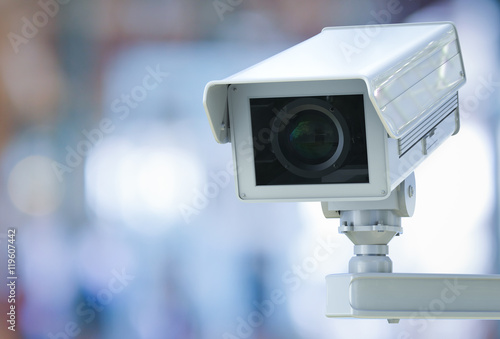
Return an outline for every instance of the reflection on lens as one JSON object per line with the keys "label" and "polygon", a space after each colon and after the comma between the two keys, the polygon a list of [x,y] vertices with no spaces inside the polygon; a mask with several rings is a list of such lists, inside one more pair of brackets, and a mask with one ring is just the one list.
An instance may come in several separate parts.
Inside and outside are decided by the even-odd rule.
{"label": "reflection on lens", "polygon": [[368,183],[368,165],[366,143],[364,99],[362,94],[307,97],[270,97],[250,99],[252,136],[254,141],[253,147],[255,170],[255,182],[256,186],[329,184],[338,183]]}
{"label": "reflection on lens", "polygon": [[339,138],[337,129],[332,120],[327,118],[323,113],[311,110],[299,112],[290,122],[287,127],[287,135],[289,135],[288,145],[288,149],[293,156],[303,163],[314,165],[322,163],[328,160],[335,152],[339,143]]}
{"label": "reflection on lens", "polygon": [[320,178],[337,170],[343,163],[350,149],[349,138],[349,129],[341,113],[327,101],[315,98],[300,98],[289,103],[283,107],[281,115],[277,115],[273,122],[273,132],[272,143],[273,151],[284,170],[304,178]]}

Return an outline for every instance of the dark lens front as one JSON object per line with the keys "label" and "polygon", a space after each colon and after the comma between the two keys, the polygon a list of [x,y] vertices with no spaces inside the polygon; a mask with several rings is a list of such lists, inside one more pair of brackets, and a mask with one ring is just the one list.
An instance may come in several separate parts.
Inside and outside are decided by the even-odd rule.
{"label": "dark lens front", "polygon": [[283,150],[287,150],[287,158],[293,163],[299,163],[310,165],[315,165],[323,163],[332,157],[336,151],[339,143],[339,137],[335,123],[321,112],[313,110],[305,110],[295,115],[290,121],[282,135],[280,142]]}
{"label": "dark lens front", "polygon": [[315,98],[301,98],[293,101],[284,106],[278,112],[273,124],[272,145],[273,151],[285,169],[299,176],[311,178],[318,178],[337,170],[342,164],[350,150],[349,135],[349,128],[342,115],[327,101]]}
{"label": "dark lens front", "polygon": [[[353,95],[341,95],[298,97],[282,97],[250,98],[253,150],[255,169],[255,182],[257,186],[276,185],[302,185],[344,183],[369,183],[363,95],[354,93]],[[238,145],[243,149],[245,144]]]}

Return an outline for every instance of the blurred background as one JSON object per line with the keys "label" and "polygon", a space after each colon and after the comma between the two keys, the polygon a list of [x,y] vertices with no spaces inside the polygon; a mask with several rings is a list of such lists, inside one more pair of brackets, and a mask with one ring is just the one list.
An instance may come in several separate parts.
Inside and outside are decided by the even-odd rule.
{"label": "blurred background", "polygon": [[491,274],[500,272],[498,177],[500,2],[491,0],[376,0],[329,1],[325,0],[85,0],[0,0],[0,270],[7,279],[8,229],[16,228],[16,332],[8,330],[9,286],[0,286],[1,338],[103,338],[107,339],[192,338],[265,338],[500,338],[499,321],[405,320],[394,326],[383,320],[326,319],[324,275],[346,272],[353,245],[337,232],[338,220],[324,220],[319,203],[251,204],[240,202],[235,195],[230,146],[215,143],[202,104],[203,87],[210,80],[221,79],[316,34],[325,26],[446,20],[457,24],[469,82],[460,91],[462,131],[442,146],[416,172],[419,193],[415,216],[404,221],[404,234],[390,243],[394,272]]}

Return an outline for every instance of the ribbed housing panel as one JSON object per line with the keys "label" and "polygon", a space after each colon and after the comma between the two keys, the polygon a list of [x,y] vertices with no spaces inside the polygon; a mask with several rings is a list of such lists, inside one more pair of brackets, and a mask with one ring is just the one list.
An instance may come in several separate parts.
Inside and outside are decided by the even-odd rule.
{"label": "ribbed housing panel", "polygon": [[407,135],[403,137],[398,140],[399,149],[399,153],[400,157],[402,156],[410,149],[421,140],[435,127],[451,114],[458,108],[458,92],[441,105],[436,108],[430,115],[430,118],[425,120],[424,122],[419,125]]}

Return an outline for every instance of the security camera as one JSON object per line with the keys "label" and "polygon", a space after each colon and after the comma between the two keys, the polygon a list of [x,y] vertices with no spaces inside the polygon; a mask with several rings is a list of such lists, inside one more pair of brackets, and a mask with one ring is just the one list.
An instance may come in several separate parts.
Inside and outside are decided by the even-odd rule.
{"label": "security camera", "polygon": [[326,28],[319,34],[291,48],[223,80],[209,82],[205,88],[204,104],[215,138],[219,143],[231,142],[235,164],[238,196],[243,200],[258,201],[371,201],[387,199],[395,188],[412,173],[419,164],[445,140],[459,130],[458,97],[457,90],[466,80],[457,33],[453,23],[419,23]]}
{"label": "security camera", "polygon": [[384,318],[395,324],[402,318],[453,318],[500,319],[500,276],[441,274],[410,274],[392,273],[392,262],[388,255],[388,244],[393,237],[402,233],[401,218],[411,216],[414,212],[416,191],[413,170],[448,138],[459,131],[458,90],[466,81],[459,41],[453,23],[429,23],[325,28],[320,34],[224,80],[211,82],[205,87],[204,104],[216,140],[220,143],[231,142],[235,164],[238,194],[241,199],[252,201],[321,201],[324,215],[328,218],[340,218],[339,232],[346,235],[354,244],[354,256],[349,263],[349,273],[327,275],[326,280],[326,315],[330,317]]}

